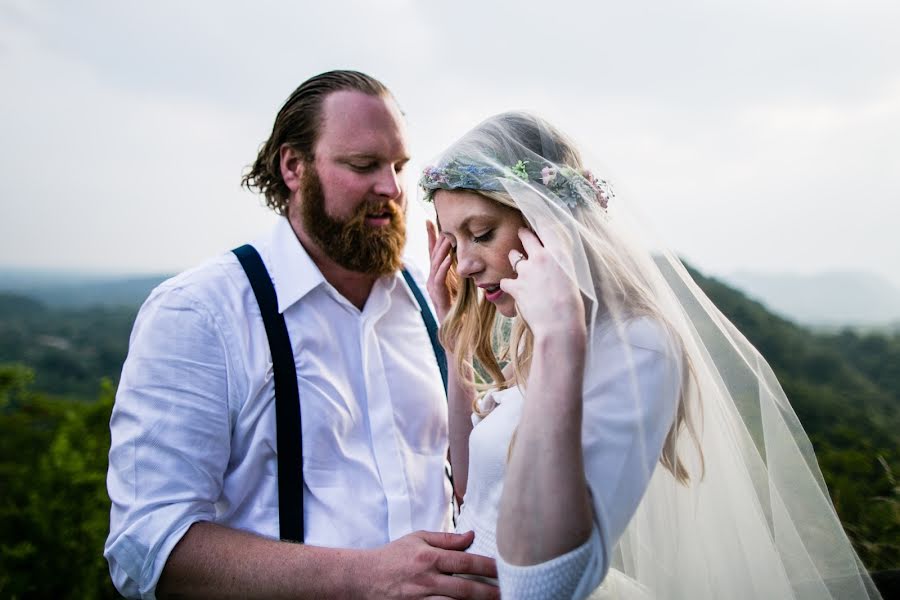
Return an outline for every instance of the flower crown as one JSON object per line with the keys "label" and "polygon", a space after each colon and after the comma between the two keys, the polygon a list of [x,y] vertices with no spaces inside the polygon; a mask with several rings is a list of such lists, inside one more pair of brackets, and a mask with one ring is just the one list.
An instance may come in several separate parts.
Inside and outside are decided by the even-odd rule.
{"label": "flower crown", "polygon": [[541,184],[556,195],[570,208],[588,204],[593,199],[605,210],[610,199],[616,196],[606,180],[596,178],[588,169],[579,170],[566,166],[559,167],[548,164],[536,164],[526,160],[519,160],[511,167],[496,167],[453,160],[443,167],[428,166],[424,169],[418,185],[426,191],[424,199],[432,202],[434,192],[439,189],[466,189],[478,191],[506,191],[501,180],[516,178],[523,181]]}

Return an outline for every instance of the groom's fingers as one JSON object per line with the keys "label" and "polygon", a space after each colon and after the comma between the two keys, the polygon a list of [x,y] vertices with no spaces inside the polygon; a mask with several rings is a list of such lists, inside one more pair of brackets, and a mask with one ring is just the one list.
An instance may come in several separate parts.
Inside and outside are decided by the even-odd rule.
{"label": "groom's fingers", "polygon": [[462,534],[421,531],[414,534],[433,547],[448,551],[441,554],[437,561],[437,568],[441,571],[447,573],[458,573],[491,577],[496,577],[496,565],[494,559],[479,555],[464,552],[474,540],[474,531],[469,531]]}
{"label": "groom's fingers", "polygon": [[499,588],[494,584],[458,577],[454,577],[448,575],[436,580],[434,588],[434,595],[428,596],[429,600],[444,598],[458,600],[462,599],[469,600],[495,600],[500,598]]}
{"label": "groom's fingers", "polygon": [[441,573],[447,574],[435,580],[435,587],[432,592],[433,596],[439,598],[443,597],[456,599],[491,600],[499,599],[499,588],[495,585],[462,577],[453,577],[452,575],[471,575],[496,579],[497,573],[495,560],[488,557],[464,552],[474,540],[474,532],[469,531],[462,534],[420,531],[414,534],[433,547],[438,549],[440,553],[433,566]]}
{"label": "groom's fingers", "polygon": [[444,532],[419,531],[414,534],[419,537],[431,546],[451,550],[464,550],[469,547],[474,539],[474,531],[469,531],[461,534]]}
{"label": "groom's fingers", "polygon": [[497,572],[495,560],[484,556],[458,551],[447,551],[438,558],[436,565],[438,569],[442,572],[450,574],[462,574],[496,578]]}

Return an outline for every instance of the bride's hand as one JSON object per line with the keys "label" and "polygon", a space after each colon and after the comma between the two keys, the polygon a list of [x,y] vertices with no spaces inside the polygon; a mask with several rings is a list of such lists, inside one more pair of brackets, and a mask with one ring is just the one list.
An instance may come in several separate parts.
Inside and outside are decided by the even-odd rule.
{"label": "bride's hand", "polygon": [[434,223],[426,220],[426,226],[429,244],[430,266],[430,271],[427,283],[427,290],[437,313],[439,323],[443,323],[453,301],[456,290],[452,283],[448,283],[448,274],[452,264],[451,245],[449,239],[438,235],[437,229]]}
{"label": "bride's hand", "polygon": [[518,233],[525,251],[524,259],[518,249],[509,252],[509,259],[517,273],[516,278],[500,280],[500,288],[515,299],[518,312],[527,323],[536,337],[559,335],[574,339],[585,334],[585,311],[583,301],[577,285],[568,272],[558,263],[553,254],[563,257],[569,256],[564,241],[549,231],[544,234],[544,244],[533,231],[522,227]]}

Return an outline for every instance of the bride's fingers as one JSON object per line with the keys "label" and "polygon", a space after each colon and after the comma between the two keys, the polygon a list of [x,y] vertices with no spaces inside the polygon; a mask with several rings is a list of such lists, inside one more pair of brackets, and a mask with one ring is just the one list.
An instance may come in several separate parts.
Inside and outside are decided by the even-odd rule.
{"label": "bride's fingers", "polygon": [[425,224],[427,232],[428,241],[429,255],[433,253],[434,249],[437,239],[437,233],[435,224],[431,220],[426,220]]}
{"label": "bride's fingers", "polygon": [[518,230],[518,234],[525,250],[526,255],[531,256],[541,250],[544,246],[541,241],[534,232],[529,229],[523,227]]}
{"label": "bride's fingers", "polygon": [[508,252],[508,259],[513,270],[518,274],[518,269],[521,263],[528,259],[523,253],[516,249],[513,249]]}
{"label": "bride's fingers", "polygon": [[520,282],[516,279],[510,278],[502,278],[499,283],[501,290],[516,299],[518,295]]}
{"label": "bride's fingers", "polygon": [[446,257],[450,255],[450,244],[448,239],[444,237],[436,241],[435,245],[431,252],[431,269],[433,273],[440,265]]}
{"label": "bride's fingers", "polygon": [[448,253],[440,264],[435,274],[437,281],[446,282],[450,267],[452,264],[452,256]]}

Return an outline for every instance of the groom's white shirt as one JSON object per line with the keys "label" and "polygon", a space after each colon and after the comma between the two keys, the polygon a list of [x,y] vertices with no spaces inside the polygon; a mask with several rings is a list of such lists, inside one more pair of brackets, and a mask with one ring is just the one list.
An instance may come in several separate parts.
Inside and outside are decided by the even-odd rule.
{"label": "groom's white shirt", "polygon": [[[161,284],[148,298],[136,319],[112,417],[108,489],[112,501],[111,528],[105,549],[114,583],[124,596],[154,597],[155,587],[170,552],[193,522],[210,521],[277,539],[279,531],[273,378],[268,343],[250,283],[233,254],[229,253]],[[255,243],[271,275],[294,349],[302,411],[306,544],[323,546],[364,548],[378,546],[418,529],[443,530],[450,528],[450,488],[443,473],[447,447],[447,409],[439,371],[415,298],[399,274],[378,279],[362,312],[329,285],[296,238],[286,219],[281,219],[269,236]]]}

